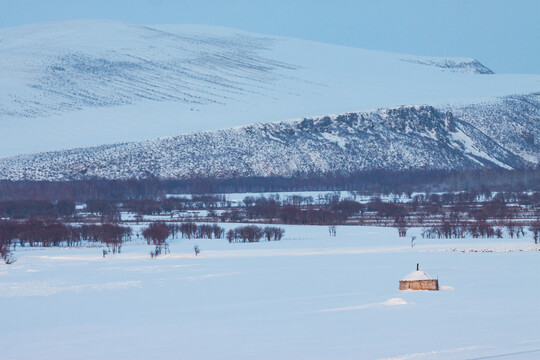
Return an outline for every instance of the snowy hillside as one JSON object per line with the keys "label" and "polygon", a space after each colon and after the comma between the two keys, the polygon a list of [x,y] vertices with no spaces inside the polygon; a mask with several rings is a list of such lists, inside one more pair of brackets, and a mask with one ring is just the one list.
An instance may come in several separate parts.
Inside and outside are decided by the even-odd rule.
{"label": "snowy hillside", "polygon": [[333,172],[345,173],[376,168],[395,169],[458,169],[490,167],[518,168],[539,164],[540,144],[540,94],[521,97],[509,97],[485,103],[457,107],[437,108],[429,106],[407,106],[380,110],[273,123],[263,123],[225,130],[202,132],[135,143],[128,143],[12,157],[0,159],[0,179],[22,179],[45,180],[78,179],[90,176],[114,179],[153,175],[165,178],[256,176],[291,176],[302,174]]}
{"label": "snowy hillside", "polygon": [[439,58],[412,56],[336,46],[301,40],[254,34],[231,29],[202,26],[174,25],[145,26],[106,21],[72,21],[0,29],[0,126],[0,156],[4,156],[126,141],[133,141],[205,130],[213,130],[248,124],[411,104],[437,105],[447,103],[485,101],[497,96],[528,93],[540,91],[540,76],[522,75],[498,75],[476,60],[468,58]]}
{"label": "snowy hillside", "polygon": [[420,64],[437,67],[444,69],[448,71],[457,72],[469,73],[474,74],[494,74],[494,72],[490,69],[485,66],[477,60],[469,58],[457,58],[453,59],[435,58],[429,58],[425,57],[421,58],[415,57],[417,58],[404,58],[401,60],[413,63]]}

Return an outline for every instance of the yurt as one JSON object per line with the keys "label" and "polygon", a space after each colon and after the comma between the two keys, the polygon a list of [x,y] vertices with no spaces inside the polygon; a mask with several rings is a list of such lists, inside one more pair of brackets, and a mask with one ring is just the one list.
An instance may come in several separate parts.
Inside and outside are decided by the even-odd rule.
{"label": "yurt", "polygon": [[417,269],[409,274],[405,277],[399,282],[399,290],[423,290],[438,291],[439,289],[438,279],[433,279],[424,272],[419,269],[419,264],[417,264]]}

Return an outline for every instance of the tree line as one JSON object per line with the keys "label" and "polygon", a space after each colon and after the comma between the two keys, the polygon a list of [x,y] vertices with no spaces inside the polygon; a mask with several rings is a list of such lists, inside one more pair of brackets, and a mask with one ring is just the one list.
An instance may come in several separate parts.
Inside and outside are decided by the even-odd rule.
{"label": "tree line", "polygon": [[262,239],[265,239],[267,241],[278,241],[282,239],[286,231],[282,228],[269,226],[263,227],[252,225],[247,225],[231,229],[227,232],[226,237],[229,243],[246,243],[258,242]]}
{"label": "tree line", "polygon": [[424,229],[421,233],[422,238],[465,238],[466,236],[470,236],[474,238],[503,238],[504,232],[511,238],[519,238],[525,236],[527,229],[532,233],[535,244],[538,244],[540,240],[540,223],[534,223],[527,227],[522,225],[510,222],[505,224],[504,226],[496,226],[487,222],[479,222],[467,225],[452,224],[446,222],[441,225]]}
{"label": "tree line", "polygon": [[204,178],[195,178],[182,180],[174,179],[160,179],[152,176],[122,180],[110,180],[91,178],[80,180],[58,181],[0,181],[0,201],[32,199],[37,200],[72,200],[78,202],[93,200],[157,199],[172,193],[205,194],[244,192],[324,191],[360,191],[376,193],[396,193],[436,191],[482,191],[487,189],[493,191],[540,191],[540,168],[531,168],[508,170],[499,168],[458,171],[432,170],[396,170],[374,169],[346,174],[326,173],[287,177],[236,177],[224,179]]}
{"label": "tree line", "polygon": [[75,212],[75,202],[72,200],[61,200],[53,202],[45,200],[13,200],[9,201],[0,201],[0,217],[5,218],[17,219],[32,218],[39,218],[54,219],[60,217],[73,216]]}
{"label": "tree line", "polygon": [[113,224],[93,224],[76,226],[57,221],[48,221],[32,219],[23,221],[0,221],[0,255],[6,263],[10,263],[14,261],[11,252],[16,246],[25,247],[54,247],[58,246],[75,247],[82,246],[83,242],[100,243],[106,246],[108,250],[114,253],[120,253],[121,249],[122,243],[131,239],[132,233],[131,227],[126,227]]}

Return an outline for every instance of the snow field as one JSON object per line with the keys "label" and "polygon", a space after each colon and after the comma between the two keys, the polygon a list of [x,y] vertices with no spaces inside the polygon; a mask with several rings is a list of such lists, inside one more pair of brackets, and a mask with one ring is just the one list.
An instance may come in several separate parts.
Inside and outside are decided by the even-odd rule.
{"label": "snow field", "polygon": [[[0,267],[0,306],[6,311],[0,324],[1,359],[149,359],[472,359],[504,354],[510,359],[537,359],[540,347],[538,300],[540,301],[538,255],[530,238],[515,240],[425,240],[418,237],[414,248],[410,248],[410,238],[398,238],[396,229],[367,227],[338,227],[336,238],[329,237],[327,227],[286,226],[285,239],[279,242],[244,244],[229,244],[224,240],[178,239],[170,241],[170,254],[151,259],[148,252],[154,248],[139,240],[124,244],[121,254],[103,256],[100,248],[56,249],[21,248],[15,252],[18,262]],[[398,291],[398,281],[415,268],[418,261],[421,269],[440,280],[442,292]],[[496,253],[466,253],[446,251],[454,249],[497,249]],[[201,253],[197,258],[193,253],[193,244],[200,245]],[[506,252],[511,249],[525,250],[520,252]],[[223,224],[228,228],[238,224]]]}

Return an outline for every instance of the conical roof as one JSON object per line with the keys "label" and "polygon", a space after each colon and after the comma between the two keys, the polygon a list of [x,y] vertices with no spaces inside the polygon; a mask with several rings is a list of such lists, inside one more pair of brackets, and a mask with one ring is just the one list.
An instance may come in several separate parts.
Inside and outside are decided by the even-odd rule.
{"label": "conical roof", "polygon": [[420,270],[416,270],[418,271],[414,271],[409,274],[402,279],[404,281],[410,281],[427,280],[431,280],[431,278],[424,272]]}

